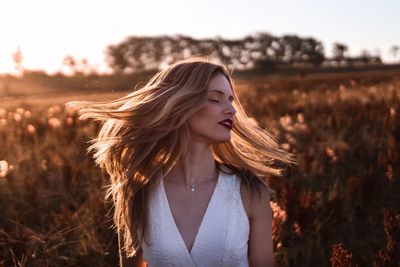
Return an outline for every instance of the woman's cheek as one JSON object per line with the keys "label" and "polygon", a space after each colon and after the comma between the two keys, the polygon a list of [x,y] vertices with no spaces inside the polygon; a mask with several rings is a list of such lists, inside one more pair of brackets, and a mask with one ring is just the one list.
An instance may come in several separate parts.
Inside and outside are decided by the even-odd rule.
{"label": "woman's cheek", "polygon": [[207,104],[204,108],[203,106],[202,113],[206,116],[213,117],[218,114],[220,108],[219,108],[217,104]]}

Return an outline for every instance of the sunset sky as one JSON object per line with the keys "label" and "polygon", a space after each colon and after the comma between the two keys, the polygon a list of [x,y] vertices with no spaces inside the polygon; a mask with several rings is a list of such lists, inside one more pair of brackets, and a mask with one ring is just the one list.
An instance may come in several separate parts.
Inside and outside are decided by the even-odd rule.
{"label": "sunset sky", "polygon": [[221,36],[223,38],[239,38],[259,32],[267,32],[273,35],[295,34],[301,37],[313,37],[323,42],[326,55],[330,56],[333,42],[340,42],[349,46],[349,55],[359,55],[363,49],[368,49],[375,56],[379,51],[383,61],[390,62],[394,60],[388,49],[395,44],[400,45],[400,1],[396,0],[375,1],[367,0],[318,0],[282,0],[278,1],[266,0],[219,0],[186,1],[182,0],[156,1],[124,1],[120,0],[106,1],[79,1],[75,0],[63,1],[37,0],[8,0],[0,2],[0,73],[15,72],[11,54],[20,48],[23,55],[23,66],[28,69],[42,69],[49,73],[59,70],[66,55],[71,55],[78,59],[87,58],[90,65],[95,66],[101,71],[107,70],[104,58],[104,51],[107,45],[119,43],[129,35],[144,35],[149,36],[181,34],[197,38]]}

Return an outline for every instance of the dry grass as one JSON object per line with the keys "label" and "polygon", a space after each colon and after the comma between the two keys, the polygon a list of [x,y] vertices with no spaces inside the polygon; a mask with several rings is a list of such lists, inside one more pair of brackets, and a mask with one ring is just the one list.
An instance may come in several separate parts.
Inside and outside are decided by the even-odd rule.
{"label": "dry grass", "polygon": [[[237,89],[249,115],[257,120],[260,126],[271,131],[286,150],[293,152],[298,156],[299,166],[288,168],[283,177],[272,177],[268,183],[278,192],[271,202],[274,214],[273,228],[275,266],[395,266],[399,262],[400,184],[400,83],[394,75],[392,80],[367,82],[360,78],[331,82],[307,82],[296,80],[277,89],[278,80],[240,82]],[[110,99],[122,96],[127,92],[100,94],[71,92],[59,94],[4,98],[0,100],[0,218],[0,266],[117,266],[117,245],[115,235],[111,228],[110,203],[103,203],[104,187],[108,181],[106,176],[96,168],[90,156],[86,154],[87,141],[97,133],[99,126],[96,122],[78,121],[76,111],[64,109],[63,103],[70,100]]]}

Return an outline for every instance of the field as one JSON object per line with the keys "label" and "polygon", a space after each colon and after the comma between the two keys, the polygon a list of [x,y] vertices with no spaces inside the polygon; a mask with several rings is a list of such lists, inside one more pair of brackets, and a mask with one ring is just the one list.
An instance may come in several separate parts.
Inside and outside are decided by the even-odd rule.
{"label": "field", "polygon": [[[390,75],[354,74],[338,74],[334,76],[251,78],[238,80],[236,89],[247,113],[256,120],[259,126],[272,132],[283,148],[296,154],[299,165],[287,167],[283,177],[273,177],[269,182],[276,193],[271,200],[273,211],[274,266],[398,266],[400,257],[400,73],[390,73]],[[117,266],[117,239],[111,227],[111,203],[103,201],[108,177],[97,168],[90,156],[86,154],[87,141],[94,137],[99,128],[98,123],[77,120],[77,112],[63,107],[68,100],[101,100],[117,98],[129,92],[123,91],[98,94],[94,91],[70,90],[54,93],[42,93],[39,88],[36,95],[22,94],[18,96],[0,98],[0,266]]]}

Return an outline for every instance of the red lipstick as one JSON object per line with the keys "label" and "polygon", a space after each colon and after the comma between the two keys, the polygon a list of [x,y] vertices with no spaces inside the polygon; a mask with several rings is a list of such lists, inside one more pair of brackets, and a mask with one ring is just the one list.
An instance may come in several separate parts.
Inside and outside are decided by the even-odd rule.
{"label": "red lipstick", "polygon": [[233,127],[233,121],[230,119],[226,119],[218,123],[229,129],[232,129]]}

